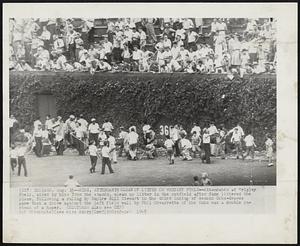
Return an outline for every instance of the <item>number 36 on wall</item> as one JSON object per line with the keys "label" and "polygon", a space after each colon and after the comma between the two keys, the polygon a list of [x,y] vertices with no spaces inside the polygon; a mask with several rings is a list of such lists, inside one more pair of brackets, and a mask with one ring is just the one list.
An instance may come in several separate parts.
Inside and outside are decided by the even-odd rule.
{"label": "number 36 on wall", "polygon": [[160,135],[165,135],[166,136],[170,134],[169,130],[169,126],[167,125],[160,125]]}

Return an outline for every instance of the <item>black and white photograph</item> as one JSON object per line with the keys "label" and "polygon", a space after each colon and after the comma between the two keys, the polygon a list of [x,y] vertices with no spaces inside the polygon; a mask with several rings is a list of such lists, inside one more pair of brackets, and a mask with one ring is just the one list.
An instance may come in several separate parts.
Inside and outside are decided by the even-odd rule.
{"label": "black and white photograph", "polygon": [[251,244],[258,243],[285,244],[297,242],[297,146],[298,142],[297,133],[298,72],[297,5],[293,3],[213,3],[91,3],[40,3],[3,3],[3,77],[3,241],[7,243],[69,243],[86,244],[90,243],[115,244],[133,243],[182,244]]}
{"label": "black and white photograph", "polygon": [[64,186],[68,187],[87,186],[230,186],[241,185],[276,186],[276,122],[277,20],[266,14],[266,18],[223,18],[216,16],[212,18],[160,18],[87,18],[13,18],[9,18],[9,89],[10,183],[11,187],[42,186]]}

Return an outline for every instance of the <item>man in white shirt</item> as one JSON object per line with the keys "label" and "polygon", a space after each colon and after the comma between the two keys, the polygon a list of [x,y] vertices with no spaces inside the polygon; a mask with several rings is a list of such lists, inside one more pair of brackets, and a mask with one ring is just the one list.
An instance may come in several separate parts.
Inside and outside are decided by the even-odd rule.
{"label": "man in white shirt", "polygon": [[198,127],[196,123],[193,123],[193,128],[191,129],[191,133],[196,132],[197,136],[200,136],[201,132],[201,128],[199,126]]}
{"label": "man in white shirt", "polygon": [[38,118],[34,121],[33,125],[34,123],[34,130],[38,129],[39,125],[43,125],[42,124],[40,120],[40,117],[36,117]]}
{"label": "man in white shirt", "polygon": [[97,147],[99,143],[98,138],[100,130],[99,124],[95,122],[97,121],[95,120],[97,119],[93,118],[92,117],[91,122],[88,128],[89,134],[89,141],[95,141],[96,145]]}
{"label": "man in white shirt", "polygon": [[192,20],[188,18],[184,18],[182,23],[183,29],[188,30],[186,29],[194,28],[194,24]]}
{"label": "man in white shirt", "polygon": [[129,154],[131,158],[131,160],[137,160],[136,154],[137,152],[138,135],[135,131],[134,128],[131,128],[130,133],[128,135],[129,150]]}
{"label": "man in white shirt", "polygon": [[77,121],[81,124],[82,130],[83,128],[86,132],[88,127],[88,122],[83,118],[83,114],[80,114],[79,119]]}
{"label": "man in white shirt", "polygon": [[114,128],[111,122],[108,121],[108,119],[105,119],[105,121],[102,126],[102,128],[107,136],[108,138],[110,134]]}
{"label": "man in white shirt", "polygon": [[117,162],[116,144],[116,141],[114,137],[113,137],[111,132],[110,131],[109,136],[107,140],[109,144],[110,154],[110,159],[114,161],[112,162],[116,164]]}
{"label": "man in white shirt", "polygon": [[201,156],[202,162],[203,163],[205,159],[208,165],[210,162],[211,149],[210,144],[211,141],[209,132],[208,131],[205,127],[203,131],[204,133],[202,139],[203,147],[205,154],[205,156]]}
{"label": "man in white shirt", "polygon": [[33,136],[35,140],[35,152],[37,157],[41,157],[42,155],[42,124],[38,124],[33,133]]}
{"label": "man in white shirt", "polygon": [[212,155],[216,155],[217,150],[216,145],[216,137],[218,133],[218,131],[215,125],[213,124],[215,123],[210,123],[210,127],[207,129],[210,136],[211,142],[211,153]]}
{"label": "man in white shirt", "polygon": [[244,140],[246,147],[246,151],[245,155],[242,155],[243,161],[249,154],[251,157],[253,161],[254,158],[254,149],[256,146],[255,141],[254,143],[254,138],[252,134],[253,133],[249,133],[244,139]]}
{"label": "man in white shirt", "polygon": [[180,48],[178,46],[177,42],[174,42],[172,47],[171,50],[172,58],[175,60],[177,60],[179,56],[180,52]]}
{"label": "man in white shirt", "polygon": [[128,147],[125,145],[127,144],[128,132],[125,131],[123,126],[121,126],[120,129],[119,138],[120,142],[119,153],[119,157],[122,157],[123,150],[125,150],[126,155],[127,153],[127,151],[128,149],[124,147]]}
{"label": "man in white shirt", "polygon": [[174,144],[173,140],[170,139],[170,136],[167,135],[166,137],[166,141],[164,143],[165,148],[166,146],[167,151],[167,155],[169,160],[169,164],[171,165],[174,164]]}
{"label": "man in white shirt", "polygon": [[175,157],[180,156],[181,152],[180,154],[179,142],[180,138],[179,140],[179,130],[177,125],[173,126],[175,127],[171,126],[170,127],[170,137],[172,141],[173,139],[175,151]]}
{"label": "man in white shirt", "polygon": [[133,33],[131,29],[130,30],[128,23],[125,27],[124,32],[124,34],[126,41],[131,43],[132,41]]}
{"label": "man in white shirt", "polygon": [[104,37],[104,41],[103,44],[106,54],[110,54],[112,51],[112,43],[108,41],[108,37]]}
{"label": "man in white shirt", "polygon": [[108,141],[105,141],[101,151],[102,157],[102,169],[101,174],[105,174],[105,166],[107,165],[109,169],[110,173],[114,173],[114,172],[111,166],[110,155],[110,149],[108,145],[109,144]]}
{"label": "man in white shirt", "polygon": [[44,41],[45,48],[48,49],[49,49],[50,44],[51,34],[47,29],[47,26],[44,26],[40,38],[41,39]]}
{"label": "man in white shirt", "polygon": [[189,50],[191,47],[194,51],[196,48],[196,42],[199,36],[198,34],[190,29],[188,29],[187,34],[187,38],[188,46]]}
{"label": "man in white shirt", "polygon": [[84,130],[81,126],[81,125],[78,121],[76,122],[75,133],[74,131],[75,135],[75,143],[76,149],[77,149],[80,156],[83,156],[85,153],[84,148],[85,150],[85,143],[83,142],[84,138]]}
{"label": "man in white shirt", "polygon": [[236,154],[236,159],[239,159],[240,154],[241,150],[241,143],[242,137],[241,132],[237,129],[239,128],[234,128],[234,130],[232,134],[231,141],[235,146]]}
{"label": "man in white shirt", "polygon": [[18,166],[18,175],[19,177],[21,173],[21,169],[23,165],[24,172],[24,176],[27,177],[28,175],[26,164],[25,154],[29,151],[29,147],[28,147],[27,143],[20,142],[16,142],[16,151]]}
{"label": "man in white shirt", "polygon": [[235,127],[229,131],[228,131],[227,135],[228,135],[234,132],[235,128],[239,129],[238,130],[238,131],[242,137],[245,135],[243,130],[239,123],[237,123],[236,127]]}
{"label": "man in white shirt", "polygon": [[133,70],[137,70],[139,65],[142,61],[143,57],[143,52],[140,50],[139,50],[137,46],[134,46],[134,49],[132,53],[132,58],[135,64],[136,68]]}
{"label": "man in white shirt", "polygon": [[163,37],[163,43],[162,41],[163,45],[163,48],[166,49],[168,47],[171,49],[172,44],[170,39],[167,38],[169,37],[165,34]]}

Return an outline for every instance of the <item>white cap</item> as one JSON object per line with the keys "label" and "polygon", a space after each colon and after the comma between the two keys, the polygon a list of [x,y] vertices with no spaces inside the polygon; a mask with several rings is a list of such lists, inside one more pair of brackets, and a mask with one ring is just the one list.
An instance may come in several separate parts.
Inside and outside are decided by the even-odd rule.
{"label": "white cap", "polygon": [[94,118],[92,118],[91,121],[96,121],[96,119]]}

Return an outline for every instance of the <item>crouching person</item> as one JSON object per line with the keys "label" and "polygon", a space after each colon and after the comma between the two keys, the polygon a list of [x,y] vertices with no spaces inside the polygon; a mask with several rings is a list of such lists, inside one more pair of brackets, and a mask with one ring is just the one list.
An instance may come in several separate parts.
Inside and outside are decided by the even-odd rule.
{"label": "crouching person", "polygon": [[192,157],[190,156],[190,152],[192,148],[192,144],[191,143],[186,137],[185,135],[182,140],[181,138],[181,144],[182,150],[183,160],[188,160],[188,161],[192,160]]}

